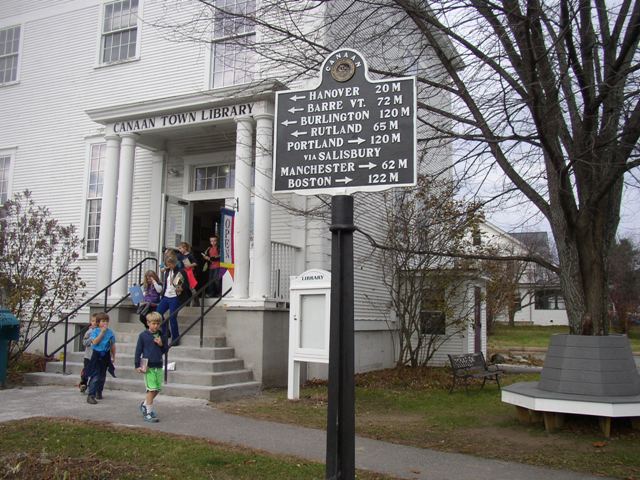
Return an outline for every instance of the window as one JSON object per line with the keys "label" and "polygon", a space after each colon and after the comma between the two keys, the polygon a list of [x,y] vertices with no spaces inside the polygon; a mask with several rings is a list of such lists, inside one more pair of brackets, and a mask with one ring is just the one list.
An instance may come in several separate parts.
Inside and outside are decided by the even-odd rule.
{"label": "window", "polygon": [[106,144],[93,144],[90,148],[90,159],[89,176],[86,211],[86,221],[85,248],[87,254],[97,254],[100,227],[101,205],[103,186],[104,164],[106,148]]}
{"label": "window", "polygon": [[445,304],[445,300],[444,289],[439,288],[424,290],[421,304],[420,317],[420,335],[444,335],[446,331],[446,317],[444,312]]}
{"label": "window", "polygon": [[121,0],[105,4],[104,9],[104,16],[102,28],[101,63],[111,63],[123,61],[128,59],[135,58],[136,54],[138,27],[138,0]]}
{"label": "window", "polygon": [[222,165],[219,165],[203,167],[196,167],[194,173],[194,182],[193,191],[199,191],[212,190],[219,189],[234,188],[235,176],[235,170],[233,164],[226,164]]}
{"label": "window", "polygon": [[11,193],[10,191],[11,183],[11,168],[12,164],[13,152],[7,151],[0,151],[0,205],[4,204],[8,199]]}
{"label": "window", "polygon": [[18,81],[18,67],[21,26],[8,27],[0,30],[0,85]]}
{"label": "window", "polygon": [[249,82],[253,79],[255,60],[253,48],[255,41],[255,23],[252,18],[255,14],[256,4],[255,0],[217,0],[214,5],[219,9],[215,14],[212,53],[212,88],[217,88]]}
{"label": "window", "polygon": [[555,289],[544,289],[542,290],[536,290],[535,295],[535,308],[538,310],[566,310],[564,299],[560,291]]}

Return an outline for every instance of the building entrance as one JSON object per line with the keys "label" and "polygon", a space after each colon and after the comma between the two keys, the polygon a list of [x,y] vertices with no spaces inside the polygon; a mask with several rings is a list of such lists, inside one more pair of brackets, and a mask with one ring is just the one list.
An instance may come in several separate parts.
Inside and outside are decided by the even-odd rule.
{"label": "building entrance", "polygon": [[192,202],[192,221],[191,242],[194,252],[199,254],[208,248],[210,235],[214,234],[218,235],[220,226],[220,211],[225,205],[225,199],[215,199],[213,200],[205,200]]}

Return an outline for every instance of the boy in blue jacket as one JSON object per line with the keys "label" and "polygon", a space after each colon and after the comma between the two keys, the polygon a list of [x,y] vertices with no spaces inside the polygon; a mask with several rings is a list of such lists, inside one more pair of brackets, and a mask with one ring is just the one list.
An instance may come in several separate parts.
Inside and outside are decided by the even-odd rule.
{"label": "boy in blue jacket", "polygon": [[97,313],[95,317],[99,327],[94,329],[89,336],[93,352],[88,367],[87,374],[89,378],[87,403],[92,404],[98,404],[97,400],[101,400],[107,372],[108,371],[114,376],[114,365],[116,353],[115,336],[113,332],[109,327],[109,317],[107,313]]}
{"label": "boy in blue jacket", "polygon": [[151,312],[147,316],[148,329],[140,333],[137,342],[134,359],[136,371],[144,373],[145,377],[146,394],[145,401],[140,404],[140,409],[142,413],[144,420],[148,422],[158,422],[158,418],[154,410],[153,405],[154,400],[161,390],[163,383],[163,354],[167,352],[168,348],[168,344],[167,337],[161,333],[160,328],[162,317],[158,312]]}

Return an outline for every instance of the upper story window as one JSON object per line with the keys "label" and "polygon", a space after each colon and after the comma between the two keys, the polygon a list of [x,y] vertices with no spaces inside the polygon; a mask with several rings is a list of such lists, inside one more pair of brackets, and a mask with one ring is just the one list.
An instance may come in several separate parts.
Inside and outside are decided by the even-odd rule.
{"label": "upper story window", "polygon": [[98,144],[92,144],[90,148],[90,158],[88,184],[87,194],[86,213],[85,248],[87,254],[97,254],[100,227],[101,205],[103,188],[104,166],[106,148],[106,144],[102,143]]}
{"label": "upper story window", "polygon": [[0,151],[0,205],[4,204],[8,199],[11,194],[11,172],[13,161],[14,151]]}
{"label": "upper story window", "polygon": [[235,176],[235,170],[233,165],[228,164],[203,167],[196,167],[194,170],[194,182],[193,191],[200,191],[220,189],[234,188]]}
{"label": "upper story window", "polygon": [[18,81],[18,68],[20,41],[20,36],[21,26],[11,27],[0,29],[0,85]]}
{"label": "upper story window", "polygon": [[101,63],[113,63],[135,58],[137,50],[138,22],[138,0],[120,0],[104,4],[104,12],[102,28],[101,53]]}
{"label": "upper story window", "polygon": [[255,22],[253,18],[255,14],[256,6],[255,0],[218,0],[214,3],[217,9],[215,14],[212,53],[212,88],[217,88],[249,82],[254,79],[255,57],[254,47],[255,41]]}

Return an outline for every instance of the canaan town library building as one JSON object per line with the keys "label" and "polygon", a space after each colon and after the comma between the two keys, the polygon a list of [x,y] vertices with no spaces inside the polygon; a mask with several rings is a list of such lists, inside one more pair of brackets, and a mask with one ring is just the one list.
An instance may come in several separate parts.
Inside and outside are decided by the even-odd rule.
{"label": "canaan town library building", "polygon": [[[157,25],[170,17],[181,23],[201,13],[201,3],[160,0],[71,0],[48,2],[37,0],[3,0],[0,9],[0,203],[29,188],[37,204],[46,206],[60,223],[77,225],[84,240],[80,264],[88,295],[94,294],[147,255],[161,259],[163,250],[186,240],[198,252],[206,249],[211,234],[220,232],[220,209],[234,210],[234,272],[225,274],[224,286],[233,288],[216,315],[226,316],[226,327],[221,333],[262,384],[286,384],[290,278],[309,270],[330,271],[331,239],[326,197],[272,192],[274,113],[276,91],[315,87],[318,71],[291,80],[287,64],[271,66],[250,48],[267,35],[258,24],[219,12],[212,16],[208,42],[176,40],[173,30]],[[354,235],[355,301],[355,367],[358,372],[394,366],[397,323],[383,279],[380,255],[364,237]],[[443,363],[447,353],[463,353],[486,349],[484,306],[478,305],[466,329],[449,339],[434,358],[434,363]],[[355,224],[381,242],[385,236],[381,192],[355,194]],[[227,0],[218,3],[231,11],[251,14],[259,1]],[[334,22],[319,40],[331,45],[344,25]],[[375,57],[374,44],[358,44],[356,37],[349,46],[359,50],[367,59]],[[346,2],[327,2],[313,11],[320,17]],[[127,281],[112,285],[110,299],[127,294]],[[326,365],[309,364],[307,376],[326,376]],[[449,162],[450,152],[444,146],[430,161]],[[423,63],[419,58],[401,75],[413,76]],[[469,279],[469,291],[483,287],[482,280]],[[404,45],[398,52],[385,52],[400,57],[411,54]],[[88,309],[73,321],[86,325]],[[450,104],[444,95],[438,100],[444,109]],[[348,25],[355,19],[341,18]]]}

